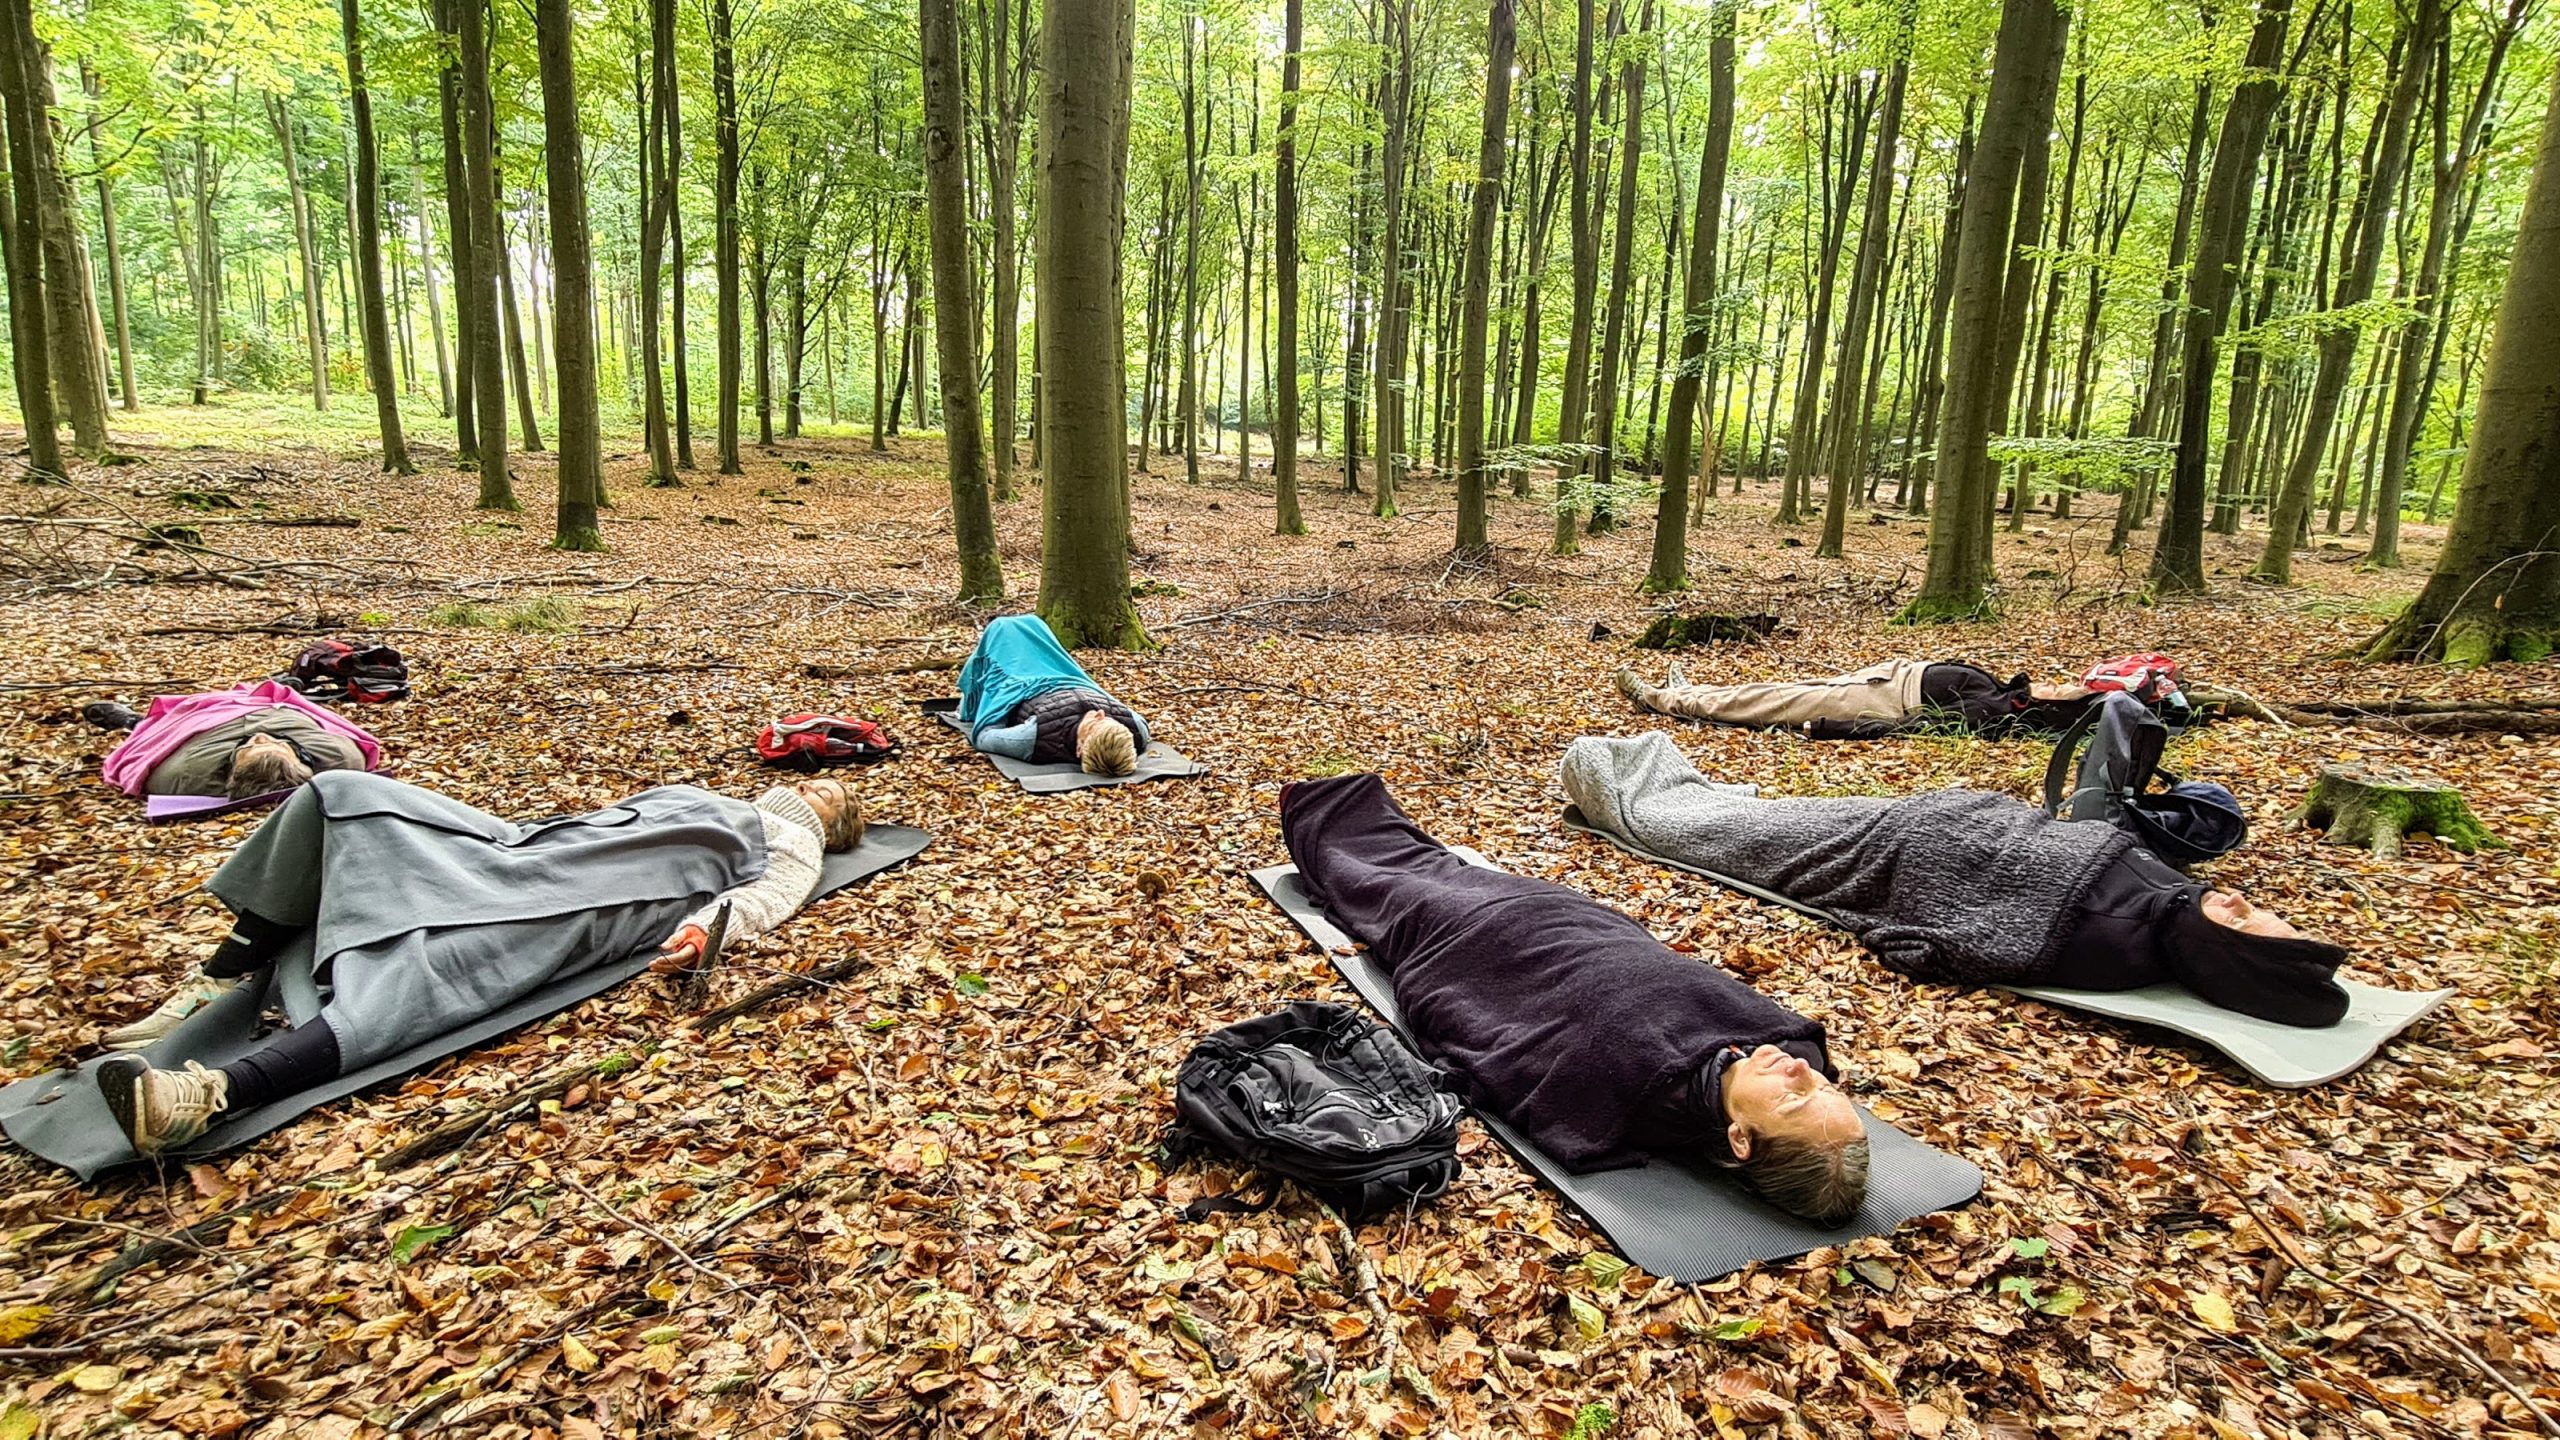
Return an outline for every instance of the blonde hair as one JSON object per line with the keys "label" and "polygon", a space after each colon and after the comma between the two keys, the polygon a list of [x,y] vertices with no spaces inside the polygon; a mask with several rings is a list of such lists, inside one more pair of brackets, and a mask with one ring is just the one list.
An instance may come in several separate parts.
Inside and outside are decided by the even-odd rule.
{"label": "blonde hair", "polygon": [[237,800],[297,788],[311,779],[313,772],[297,753],[281,741],[251,749],[259,737],[244,741],[235,752],[227,787],[228,798]]}
{"label": "blonde hair", "polygon": [[1079,764],[1088,773],[1112,777],[1127,776],[1135,771],[1138,753],[1134,735],[1126,724],[1105,715],[1095,723],[1079,745]]}

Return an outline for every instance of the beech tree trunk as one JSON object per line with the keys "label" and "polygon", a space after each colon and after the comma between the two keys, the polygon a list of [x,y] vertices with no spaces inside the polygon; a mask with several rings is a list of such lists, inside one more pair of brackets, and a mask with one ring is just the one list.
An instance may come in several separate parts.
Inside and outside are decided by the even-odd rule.
{"label": "beech tree trunk", "polygon": [[1287,536],[1306,534],[1296,481],[1300,432],[1299,355],[1299,316],[1300,254],[1296,136],[1302,64],[1303,0],[1284,0],[1284,55],[1279,129],[1276,136],[1274,257],[1277,295],[1275,381],[1276,401],[1272,425],[1275,486],[1275,534]]}
{"label": "beech tree trunk", "polygon": [[1489,476],[1486,469],[1486,344],[1491,292],[1495,222],[1501,203],[1516,27],[1513,0],[1492,0],[1488,23],[1486,74],[1478,173],[1470,202],[1457,381],[1457,447],[1458,489],[1456,551],[1463,556],[1480,557],[1490,554],[1487,513]]}
{"label": "beech tree trunk", "polygon": [[[1584,441],[1593,322],[1598,276],[1596,213],[1590,202],[1592,153],[1595,21],[1594,0],[1578,0],[1573,133],[1570,161],[1569,237],[1572,290],[1564,373],[1561,381],[1556,441],[1559,452],[1568,452]],[[1569,476],[1578,475],[1582,465],[1568,453],[1560,453],[1555,462],[1557,481],[1553,550],[1558,556],[1578,553],[1578,523]]]}
{"label": "beech tree trunk", "polygon": [[70,422],[76,451],[93,457],[105,454],[109,442],[99,354],[92,341],[91,305],[85,267],[81,262],[75,197],[61,171],[51,112],[53,101],[49,50],[34,31],[30,6],[11,0],[7,17],[12,51],[5,82],[11,94],[10,119],[27,137],[23,157],[13,141],[11,156],[13,174],[23,165],[32,190],[20,199],[16,235],[31,238],[41,257],[45,336],[51,348],[48,367],[58,414]]}
{"label": "beech tree trunk", "polygon": [[743,474],[740,446],[740,384],[742,363],[739,186],[741,160],[736,91],[733,24],[730,0],[708,0],[715,104],[715,262],[717,289],[717,449],[719,474]]}
{"label": "beech tree trunk", "polygon": [[[341,25],[350,92],[355,147],[353,180],[355,200],[353,224],[361,322],[368,378],[375,395],[378,429],[383,449],[382,470],[404,475],[416,473],[407,453],[399,407],[399,390],[392,366],[391,328],[385,307],[381,234],[382,204],[378,148],[362,54],[360,0],[341,0]],[[118,328],[123,328],[119,281]],[[126,385],[130,401],[131,378],[128,370]],[[113,229],[109,228],[111,263]]]}
{"label": "beech tree trunk", "polygon": [[582,140],[577,105],[571,0],[536,0],[535,21],[544,118],[546,187],[550,214],[554,323],[552,338],[558,374],[558,493],[554,548],[572,551],[603,550],[598,518],[603,486],[595,333],[590,319],[593,301],[592,264]]}
{"label": "beech tree trunk", "polygon": [[1710,15],[1709,114],[1699,173],[1689,255],[1682,296],[1679,357],[1669,395],[1662,454],[1663,472],[1648,573],[1640,588],[1650,594],[1687,589],[1686,536],[1693,437],[1708,345],[1713,331],[1724,198],[1734,114],[1737,16],[1741,0],[1715,0]]}
{"label": "beech tree trunk", "polygon": [[2551,480],[2554,455],[2560,455],[2560,78],[2555,78],[2498,311],[2453,520],[2435,570],[2415,601],[2367,647],[2370,659],[2438,659],[2465,667],[2500,660],[2539,661],[2560,643],[2560,487]]}
{"label": "beech tree trunk", "polygon": [[461,162],[466,199],[470,291],[457,308],[469,309],[470,370],[479,434],[480,509],[520,510],[507,465],[505,380],[499,302],[501,255],[495,196],[492,104],[489,86],[489,42],[482,0],[452,0],[457,9],[460,50]]}
{"label": "beech tree trunk", "polygon": [[[40,210],[33,153],[38,142],[24,91],[25,66],[19,27],[13,18],[0,21],[0,105],[4,105],[10,183],[7,213],[0,216],[0,229],[4,229],[15,379],[28,446],[29,481],[60,484],[68,478],[59,444],[50,359],[53,349],[37,219]],[[210,284],[198,284],[200,377],[204,368],[201,358],[202,319]]]}
{"label": "beech tree trunk", "polygon": [[[2332,308],[2342,311],[2362,304],[2371,297],[2389,227],[2387,222],[2407,164],[2412,121],[2446,7],[2446,0],[2414,0],[2416,9],[2389,96],[2377,156],[2363,181],[2353,229],[2354,249],[2340,277]],[[2272,583],[2290,583],[2291,556],[2313,500],[2318,475],[2361,334],[2361,325],[2347,324],[2320,332],[2317,367],[2303,436],[2269,513],[2269,534],[2253,577]]]}
{"label": "beech tree trunk", "polygon": [[442,167],[447,217],[447,239],[453,275],[455,341],[452,412],[456,428],[458,461],[466,467],[477,466],[478,440],[477,326],[480,318],[482,286],[476,286],[469,193],[464,174],[461,69],[459,57],[459,9],[466,0],[433,0],[435,22],[441,35],[456,37],[456,47],[442,52],[452,57],[439,73]]}
{"label": "beech tree trunk", "polygon": [[1938,448],[1941,457],[1922,589],[1901,615],[1912,622],[1970,619],[1983,613],[1991,570],[1984,506],[1997,476],[1987,457],[1993,416],[2003,384],[1996,354],[2012,240],[2011,219],[2026,147],[2046,145],[2048,137],[2034,126],[2037,100],[2059,18],[2052,0],[2005,0],[1988,100],[1967,176],[1948,344],[1945,410]]}
{"label": "beech tree trunk", "polygon": [[[1610,275],[1611,299],[1604,327],[1598,384],[1594,397],[1590,470],[1595,483],[1587,530],[1594,535],[1614,529],[1615,519],[1609,495],[1617,474],[1616,434],[1620,380],[1629,306],[1636,197],[1644,127],[1645,51],[1632,45],[1621,75],[1619,102],[1625,117],[1624,137],[1619,151],[1620,175]],[[1649,34],[1653,21],[1652,0],[1647,0],[1636,34]]]}
{"label": "beech tree trunk", "polygon": [[1127,462],[1120,255],[1132,22],[1125,0],[1047,0],[1041,29],[1039,175],[1035,206],[1036,346],[1039,352],[1040,440],[1044,455],[1042,572],[1039,611],[1063,644],[1136,649],[1151,646],[1129,596]]}
{"label": "beech tree trunk", "polygon": [[[2527,12],[2526,0],[2512,0],[2492,33],[2478,86],[2450,155],[2442,147],[2442,112],[2451,105],[2449,92],[2439,98],[2437,140],[2430,154],[2434,172],[2423,257],[2415,284],[2414,314],[2400,336],[2399,367],[2389,412],[2368,565],[2391,569],[2400,566],[2399,537],[2407,474],[2426,395],[2441,350],[2449,297],[2443,294],[2452,237],[2462,206],[2462,184],[2478,158],[2488,117],[2502,78],[2504,60]],[[2437,55],[2438,72],[2450,81],[2448,43],[2439,36]]]}
{"label": "beech tree trunk", "polygon": [[2166,508],[2148,574],[2150,586],[2164,592],[2202,593],[2207,458],[2212,434],[2212,392],[2220,330],[2228,314],[2234,274],[2249,216],[2252,180],[2282,84],[2274,68],[2283,47],[2291,0],[2261,0],[2241,80],[2227,106],[2199,216],[2196,255],[2188,275],[2179,371],[2178,436]]}
{"label": "beech tree trunk", "polygon": [[920,0],[926,206],[938,352],[943,396],[946,469],[960,569],[960,600],[990,609],[1003,601],[1004,587],[988,483],[983,423],[980,417],[976,347],[976,299],[970,254],[963,138],[965,127],[956,0]]}
{"label": "beech tree trunk", "polygon": [[329,398],[328,353],[326,316],[320,285],[317,251],[306,190],[302,178],[292,120],[282,96],[266,96],[267,119],[278,144],[281,167],[287,183],[288,208],[302,271],[301,295],[305,345],[311,376],[311,391],[315,410],[327,411]]}
{"label": "beech tree trunk", "polygon": [[1381,0],[1380,9],[1386,29],[1380,85],[1381,138],[1379,302],[1374,377],[1374,454],[1373,514],[1384,519],[1398,515],[1397,488],[1408,464],[1404,449],[1403,367],[1406,361],[1405,246],[1404,193],[1406,181],[1407,114],[1412,94],[1412,71],[1416,57],[1411,30],[1411,0]]}
{"label": "beech tree trunk", "polygon": [[91,161],[95,169],[103,241],[106,252],[114,338],[119,369],[121,407],[130,413],[139,407],[120,231],[99,125],[99,94],[96,81],[83,63],[83,84],[91,100],[87,122]]}
{"label": "beech tree trunk", "polygon": [[[1882,268],[1892,239],[1890,232],[1892,186],[1908,71],[1908,28],[1896,38],[1894,63],[1887,79],[1858,250],[1852,273],[1849,308],[1844,324],[1833,403],[1834,447],[1828,463],[1828,486],[1818,556],[1837,558],[1843,554],[1847,511],[1854,487],[1867,470],[1864,371],[1867,344],[1880,298]],[[1911,12],[1905,9],[1903,25],[1908,26]]]}

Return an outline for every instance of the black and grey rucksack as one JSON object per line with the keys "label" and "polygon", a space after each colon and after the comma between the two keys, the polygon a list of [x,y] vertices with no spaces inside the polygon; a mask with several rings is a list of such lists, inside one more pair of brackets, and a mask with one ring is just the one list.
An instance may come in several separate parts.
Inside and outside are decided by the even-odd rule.
{"label": "black and grey rucksack", "polygon": [[[1226,1027],[1202,1039],[1180,1069],[1176,1090],[1177,1124],[1166,1148],[1171,1158],[1204,1153],[1252,1164],[1270,1176],[1295,1180],[1352,1218],[1391,1211],[1442,1195],[1462,1172],[1455,1145],[1461,1101],[1442,1088],[1440,1073],[1418,1058],[1394,1032],[1341,1005],[1302,1000],[1281,1011]],[[1221,1210],[1260,1209],[1217,1196],[1187,1206],[1186,1219]]]}
{"label": "black and grey rucksack", "polygon": [[2059,738],[2044,780],[2044,810],[2065,820],[2101,820],[2129,832],[2160,858],[2182,869],[2229,852],[2246,839],[2246,815],[2230,789],[2210,782],[2185,780],[2159,766],[2171,730],[2165,721],[2133,693],[2106,692]]}

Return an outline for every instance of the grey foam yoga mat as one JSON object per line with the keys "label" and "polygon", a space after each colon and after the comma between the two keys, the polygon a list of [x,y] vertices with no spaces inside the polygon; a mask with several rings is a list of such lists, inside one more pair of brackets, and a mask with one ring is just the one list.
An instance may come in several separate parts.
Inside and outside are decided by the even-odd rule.
{"label": "grey foam yoga mat", "polygon": [[[1920,1215],[1964,1205],[1980,1194],[1980,1170],[1885,1123],[1860,1107],[1871,1150],[1870,1184],[1865,1206],[1848,1223],[1836,1228],[1822,1228],[1764,1203],[1735,1180],[1710,1169],[1657,1161],[1644,1166],[1577,1175],[1568,1171],[1497,1117],[1473,1112],[1502,1145],[1588,1217],[1626,1259],[1649,1272],[1687,1284],[1715,1279],[1751,1264],[1789,1258],[1821,1247],[1886,1233]],[[1302,886],[1294,865],[1252,871],[1253,880],[1322,949],[1351,986],[1399,1032],[1413,1038],[1394,1000],[1390,979],[1321,911]],[[1495,869],[1482,855],[1463,846],[1450,848],[1467,862]]]}
{"label": "grey foam yoga mat", "polygon": [[[239,1147],[329,1101],[410,1073],[594,996],[644,971],[655,955],[646,952],[557,981],[499,1012],[365,1068],[238,1115],[228,1116],[196,1141],[163,1157],[183,1161]],[[91,1077],[104,1055],[71,1069],[34,1076],[0,1089],[0,1131],[26,1150],[71,1171],[84,1183],[103,1171],[139,1160]],[[155,1065],[175,1066],[192,1059],[216,1068],[256,1049],[270,1036],[260,1033],[260,1017],[276,988],[272,982],[258,991],[242,986],[196,1012],[143,1055]],[[928,832],[899,825],[872,825],[856,850],[827,857],[813,902],[915,857],[930,844]]]}
{"label": "grey foam yoga mat", "polygon": [[[1127,785],[1162,779],[1192,777],[1208,773],[1207,767],[1192,761],[1159,740],[1139,755],[1137,767],[1129,776],[1109,777],[1088,773],[1073,763],[1036,764],[1007,756],[979,753],[1002,773],[1030,793],[1049,794],[1102,786]],[[965,736],[966,728],[958,717],[958,698],[945,698],[920,702],[924,712]]]}
{"label": "grey foam yoga mat", "polygon": [[[2052,1005],[2167,1030],[2221,1052],[2262,1083],[2275,1088],[2308,1088],[2342,1078],[2367,1064],[2386,1043],[2434,1011],[2457,992],[2451,989],[2411,992],[2381,988],[2342,978],[2338,982],[2350,997],[2348,1013],[2335,1025],[2314,1029],[2282,1025],[2215,1006],[2182,987],[2166,984],[2118,992],[2023,986],[1996,987]],[[1834,916],[1777,893],[1642,849],[1611,832],[1592,826],[1571,806],[1564,815],[1566,825],[1665,867],[1701,876],[1725,887],[1837,926]]]}

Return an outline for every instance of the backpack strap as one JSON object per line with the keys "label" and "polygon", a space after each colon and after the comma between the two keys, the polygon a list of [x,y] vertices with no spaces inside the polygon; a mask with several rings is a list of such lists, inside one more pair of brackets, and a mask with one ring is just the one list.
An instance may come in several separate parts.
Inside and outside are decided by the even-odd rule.
{"label": "backpack strap", "polygon": [[1279,1187],[1275,1184],[1262,1200],[1249,1202],[1237,1199],[1234,1194],[1200,1197],[1182,1207],[1178,1213],[1185,1223],[1196,1222],[1210,1215],[1239,1213],[1258,1214],[1271,1208],[1279,1198]]}
{"label": "backpack strap", "polygon": [[2044,809],[2046,814],[2059,818],[2072,793],[2068,787],[2078,748],[2094,727],[2104,708],[2100,703],[2085,707],[2058,739],[2047,767],[2043,783]]}

